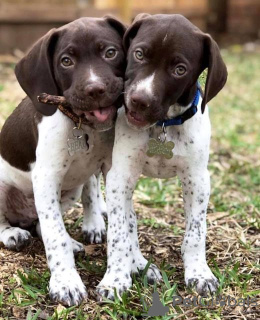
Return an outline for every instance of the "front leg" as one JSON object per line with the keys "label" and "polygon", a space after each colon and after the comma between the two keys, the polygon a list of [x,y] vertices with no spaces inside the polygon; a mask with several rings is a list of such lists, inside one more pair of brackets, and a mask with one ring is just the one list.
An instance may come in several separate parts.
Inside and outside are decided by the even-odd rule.
{"label": "front leg", "polygon": [[57,301],[69,306],[74,305],[78,305],[86,295],[85,287],[81,280],[79,275],[76,270],[73,252],[73,245],[70,237],[65,228],[62,216],[60,201],[61,181],[59,176],[51,174],[46,170],[42,169],[39,169],[37,165],[33,171],[33,184],[35,203],[39,219],[42,237],[44,243],[47,260],[51,273],[51,277],[49,286],[50,290],[50,296],[52,300]]}
{"label": "front leg", "polygon": [[123,174],[118,165],[117,168],[113,167],[108,173],[106,183],[107,207],[108,219],[107,242],[107,270],[97,289],[99,295],[110,299],[114,299],[114,287],[119,295],[131,287],[132,283],[131,274],[133,261],[134,263],[133,248],[131,238],[129,234],[129,225],[128,208],[130,208],[132,196],[137,177],[133,177]]}
{"label": "front leg", "polygon": [[39,137],[36,152],[36,164],[32,171],[32,179],[36,210],[39,218],[41,233],[45,248],[47,259],[51,274],[50,284],[49,285],[51,298],[54,300],[70,306],[79,304],[86,295],[85,287],[81,280],[79,275],[76,270],[73,252],[73,247],[71,239],[65,228],[62,217],[61,200],[61,187],[68,169],[74,158],[68,155],[67,142],[68,137],[72,129],[71,121],[57,111],[53,116],[44,118],[38,126]]}
{"label": "front leg", "polygon": [[[112,163],[112,168],[108,173],[106,179],[106,195],[108,220],[107,243],[107,270],[104,277],[98,286],[98,292],[101,296],[105,296],[112,299],[114,296],[114,287],[120,295],[131,286],[132,282],[131,275],[135,258],[135,245],[130,234],[132,229],[130,216],[131,204],[133,193],[136,183],[142,171],[145,147],[148,139],[148,132],[141,132],[131,129],[126,123],[124,114],[124,110],[120,110],[118,116],[116,127],[115,141],[113,150]],[[135,236],[135,240],[138,241],[137,236]]]}
{"label": "front leg", "polygon": [[193,172],[183,171],[177,172],[180,178],[182,183],[184,203],[186,222],[186,230],[181,250],[182,250],[182,257],[184,262],[185,274],[185,281],[187,286],[194,287],[200,295],[205,296],[209,293],[213,293],[217,290],[218,282],[208,266],[206,260],[205,244],[206,238],[206,215],[210,192],[210,179],[208,170],[205,168]]}

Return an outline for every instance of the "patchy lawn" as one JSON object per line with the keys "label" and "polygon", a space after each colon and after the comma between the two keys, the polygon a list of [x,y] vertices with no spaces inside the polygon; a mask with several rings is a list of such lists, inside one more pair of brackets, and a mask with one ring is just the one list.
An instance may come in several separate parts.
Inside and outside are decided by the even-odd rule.
{"label": "patchy lawn", "polygon": [[[207,258],[210,266],[220,282],[219,294],[233,298],[257,299],[258,307],[252,305],[240,306],[192,307],[172,307],[172,297],[179,294],[184,298],[195,296],[192,292],[187,290],[184,285],[180,248],[184,230],[184,215],[180,183],[177,179],[159,180],[144,177],[140,179],[135,194],[135,205],[139,220],[139,234],[141,249],[147,258],[153,257],[153,261],[159,266],[163,274],[163,282],[157,286],[161,301],[170,307],[169,315],[152,319],[260,319],[260,255],[259,251],[260,243],[259,229],[260,225],[260,200],[259,196],[260,186],[260,137],[259,133],[260,113],[260,83],[259,79],[260,61],[260,53],[244,53],[238,46],[222,52],[229,69],[229,80],[224,90],[210,104],[210,114],[212,122],[212,142],[209,168],[211,173],[212,190],[208,213]],[[145,275],[135,280],[132,289],[119,300],[102,304],[96,301],[95,288],[105,272],[106,264],[106,245],[94,245],[86,246],[87,258],[77,257],[77,266],[81,276],[88,289],[89,299],[79,307],[66,308],[51,302],[48,297],[48,288],[49,272],[47,268],[42,242],[35,238],[30,246],[18,254],[0,248],[0,319],[127,319],[143,319],[142,315],[151,303],[154,286],[148,285]],[[12,66],[0,66],[0,125],[24,95],[15,81]],[[65,218],[65,222],[70,233],[76,240],[81,240],[82,207],[79,203],[76,208],[68,212]]]}

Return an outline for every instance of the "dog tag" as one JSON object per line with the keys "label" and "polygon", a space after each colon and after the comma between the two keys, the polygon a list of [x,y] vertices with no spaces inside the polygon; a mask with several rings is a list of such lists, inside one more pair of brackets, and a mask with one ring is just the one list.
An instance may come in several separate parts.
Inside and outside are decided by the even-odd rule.
{"label": "dog tag", "polygon": [[84,135],[83,130],[76,127],[74,127],[73,130],[73,138],[67,140],[68,152],[70,156],[72,156],[77,152],[81,150],[86,150],[86,152],[89,148],[89,146],[87,142],[88,138],[88,136],[86,135]]}
{"label": "dog tag", "polygon": [[160,155],[166,158],[167,159],[171,159],[173,156],[172,148],[173,149],[175,145],[172,141],[161,141],[153,138],[151,139],[150,139],[148,143],[148,147],[147,156],[152,157],[156,155]]}

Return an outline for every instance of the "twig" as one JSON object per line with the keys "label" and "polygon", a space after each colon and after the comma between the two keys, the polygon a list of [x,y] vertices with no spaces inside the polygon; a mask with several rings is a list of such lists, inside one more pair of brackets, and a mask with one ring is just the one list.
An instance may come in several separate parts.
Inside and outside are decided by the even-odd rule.
{"label": "twig", "polygon": [[39,102],[46,104],[55,105],[60,105],[64,107],[69,107],[70,105],[66,100],[64,96],[58,96],[52,95],[45,93],[41,93],[37,98]]}
{"label": "twig", "polygon": [[174,318],[174,319],[178,319],[182,317],[187,315],[187,314],[196,310],[197,309],[199,308],[197,307],[194,308],[189,310],[188,310],[185,312],[181,314]]}

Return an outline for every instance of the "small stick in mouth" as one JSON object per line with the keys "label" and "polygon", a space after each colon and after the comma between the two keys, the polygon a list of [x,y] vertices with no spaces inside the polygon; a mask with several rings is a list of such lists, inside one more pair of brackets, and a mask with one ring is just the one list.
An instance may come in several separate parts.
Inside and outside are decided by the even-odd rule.
{"label": "small stick in mouth", "polygon": [[70,105],[66,100],[64,96],[59,96],[51,95],[46,93],[42,93],[38,96],[37,97],[38,101],[41,103],[53,105],[60,105],[64,107],[70,107]]}

